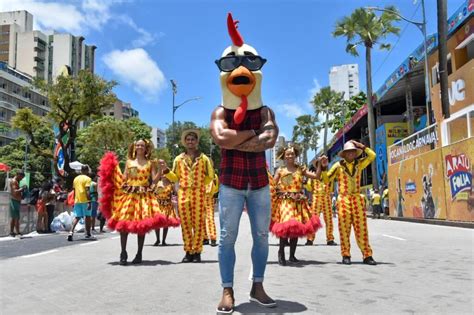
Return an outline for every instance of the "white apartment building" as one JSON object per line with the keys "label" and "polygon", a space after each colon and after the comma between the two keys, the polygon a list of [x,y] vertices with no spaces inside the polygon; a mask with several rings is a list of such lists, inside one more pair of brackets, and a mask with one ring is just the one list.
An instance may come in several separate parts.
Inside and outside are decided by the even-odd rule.
{"label": "white apartment building", "polygon": [[162,148],[166,146],[166,138],[165,131],[157,127],[152,127],[152,139],[151,139],[153,143],[155,148]]}
{"label": "white apartment building", "polygon": [[96,47],[92,45],[85,45],[83,36],[74,36],[70,34],[54,32],[50,34],[46,34],[40,31],[33,31],[32,27],[33,23],[33,16],[26,11],[14,11],[12,12],[0,12],[0,60],[6,63],[11,67],[32,77],[48,80],[50,83],[56,76],[60,68],[65,65],[71,69],[72,75],[77,75],[80,69],[88,69],[94,72],[95,51]]}
{"label": "white apartment building", "polygon": [[348,64],[344,65],[336,66],[331,67],[329,74],[330,89],[337,92],[344,93],[344,99],[347,100],[353,96],[357,95],[360,91],[359,84],[359,73],[358,64]]}

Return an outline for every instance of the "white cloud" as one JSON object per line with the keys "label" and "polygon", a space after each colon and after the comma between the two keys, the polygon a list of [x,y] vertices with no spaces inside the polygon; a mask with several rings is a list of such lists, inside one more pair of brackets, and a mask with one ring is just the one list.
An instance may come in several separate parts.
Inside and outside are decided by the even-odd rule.
{"label": "white cloud", "polygon": [[150,100],[157,96],[159,92],[166,87],[166,81],[164,75],[156,63],[143,48],[136,48],[135,49],[125,50],[115,50],[103,56],[103,61],[108,68],[117,76],[117,80],[133,87],[134,90]]}
{"label": "white cloud", "polygon": [[124,15],[119,15],[121,16],[117,16],[117,21],[118,20],[127,25],[137,32],[140,36],[138,38],[132,41],[132,46],[137,48],[138,47],[142,47],[155,43],[158,39],[159,38],[163,36],[163,33],[156,34],[152,33],[151,33],[140,27],[128,16]]}
{"label": "white cloud", "polygon": [[320,83],[319,83],[318,79],[313,79],[313,87],[309,90],[308,91],[308,101],[306,104],[309,109],[313,110],[313,106],[311,103],[315,94],[316,94],[320,91],[321,87]]}
{"label": "white cloud", "polygon": [[138,33],[138,38],[132,41],[133,47],[143,47],[156,41],[162,34],[158,34],[151,33],[140,27],[129,16],[114,14],[113,10],[116,5],[126,2],[126,0],[92,0],[72,1],[68,3],[64,3],[36,0],[0,0],[0,11],[5,11],[26,10],[34,15],[34,29],[49,31],[55,30],[69,32],[75,35],[86,35],[92,31],[101,31],[107,23],[118,21],[128,26]]}
{"label": "white cloud", "polygon": [[302,115],[306,114],[306,112],[299,105],[295,103],[290,103],[292,104],[287,104],[277,105],[276,108],[277,111],[284,114],[285,115],[290,118],[295,118]]}

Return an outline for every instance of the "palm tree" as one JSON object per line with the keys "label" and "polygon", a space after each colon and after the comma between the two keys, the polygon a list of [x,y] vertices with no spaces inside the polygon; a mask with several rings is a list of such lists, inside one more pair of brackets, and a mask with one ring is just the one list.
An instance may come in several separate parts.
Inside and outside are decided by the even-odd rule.
{"label": "palm tree", "polygon": [[303,162],[306,166],[308,162],[307,151],[310,149],[316,150],[319,137],[317,123],[318,121],[317,116],[303,115],[296,118],[296,124],[293,128],[293,135],[292,140],[294,143],[298,143],[301,147],[303,152]]}
{"label": "palm tree", "polygon": [[[372,95],[371,58],[371,51],[374,45],[378,44],[381,49],[390,49],[390,44],[381,42],[390,34],[399,35],[400,28],[393,26],[393,22],[401,20],[398,16],[391,12],[399,12],[394,6],[388,6],[384,12],[379,17],[372,11],[361,8],[356,9],[351,15],[343,18],[337,22],[333,35],[335,37],[345,36],[347,41],[346,52],[358,57],[357,46],[364,45],[366,49],[366,78],[368,105],[368,125],[370,146],[375,149],[375,138],[376,122],[374,116],[374,111]],[[372,179],[373,187],[377,187],[376,165],[372,162]]]}
{"label": "palm tree", "polygon": [[323,144],[324,154],[328,153],[327,152],[327,143],[328,129],[332,122],[330,118],[337,115],[341,115],[343,100],[343,94],[334,91],[329,88],[331,87],[323,87],[313,98],[312,102],[315,112],[316,116],[323,115],[325,116],[324,125]]}

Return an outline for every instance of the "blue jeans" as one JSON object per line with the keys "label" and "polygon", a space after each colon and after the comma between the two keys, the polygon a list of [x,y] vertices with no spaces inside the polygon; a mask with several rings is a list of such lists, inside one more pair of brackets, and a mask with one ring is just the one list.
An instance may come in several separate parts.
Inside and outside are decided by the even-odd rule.
{"label": "blue jeans", "polygon": [[250,222],[253,241],[253,245],[251,253],[253,268],[253,282],[263,282],[265,270],[267,262],[269,247],[268,242],[269,228],[271,213],[269,185],[257,190],[237,190],[225,185],[220,185],[219,194],[219,209],[220,231],[219,251],[218,252],[220,273],[223,287],[233,287],[235,259],[235,243],[238,233],[240,220],[243,210],[245,202],[246,204]]}

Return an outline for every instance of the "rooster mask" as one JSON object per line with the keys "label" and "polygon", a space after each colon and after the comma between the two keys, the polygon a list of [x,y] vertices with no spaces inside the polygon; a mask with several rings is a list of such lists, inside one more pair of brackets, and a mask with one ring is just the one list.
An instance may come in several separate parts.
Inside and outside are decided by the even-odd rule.
{"label": "rooster mask", "polygon": [[240,124],[245,119],[246,111],[257,109],[263,106],[261,98],[261,92],[262,72],[260,71],[266,60],[258,55],[257,51],[252,46],[243,43],[245,42],[237,29],[238,21],[233,20],[231,13],[228,13],[227,24],[229,34],[232,40],[233,44],[225,49],[221,57],[216,63],[220,71],[220,81],[222,92],[222,104],[225,109],[235,110],[234,119],[235,123]]}

